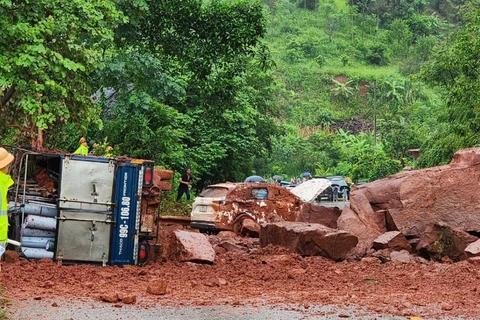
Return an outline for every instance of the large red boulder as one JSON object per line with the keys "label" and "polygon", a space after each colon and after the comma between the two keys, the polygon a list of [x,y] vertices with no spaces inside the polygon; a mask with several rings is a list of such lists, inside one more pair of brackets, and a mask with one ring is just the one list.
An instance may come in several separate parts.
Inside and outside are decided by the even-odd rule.
{"label": "large red boulder", "polygon": [[358,243],[358,239],[354,236],[342,230],[332,229],[320,224],[297,222],[278,222],[274,223],[263,224],[260,233],[260,244],[262,248],[271,245],[283,246],[291,251],[291,252],[306,256],[323,256],[335,260],[343,260],[347,255]]}
{"label": "large red boulder", "polygon": [[480,210],[478,210],[478,199],[480,199],[480,148],[469,148],[455,153],[451,164],[427,169],[404,172],[354,188],[351,194],[351,209],[361,218],[381,210],[387,213],[386,228],[389,232],[397,229],[406,236],[419,238],[428,226],[438,224],[447,225],[451,228],[469,232],[480,232]]}

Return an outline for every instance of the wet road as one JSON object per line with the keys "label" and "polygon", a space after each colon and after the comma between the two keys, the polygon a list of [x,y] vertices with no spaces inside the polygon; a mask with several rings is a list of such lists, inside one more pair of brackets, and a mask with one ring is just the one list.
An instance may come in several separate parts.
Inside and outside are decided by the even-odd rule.
{"label": "wet road", "polygon": [[77,320],[106,319],[129,320],[225,320],[233,319],[244,320],[256,320],[273,319],[277,320],[330,319],[372,319],[376,318],[398,320],[406,317],[380,315],[367,312],[356,306],[352,306],[341,308],[330,305],[321,306],[315,305],[304,306],[292,304],[276,306],[266,305],[258,302],[251,305],[237,306],[226,305],[214,306],[186,306],[170,307],[158,305],[154,307],[143,307],[136,305],[114,304],[106,303],[90,299],[59,299],[26,300],[13,303],[7,310],[10,320],[64,320],[68,319]]}

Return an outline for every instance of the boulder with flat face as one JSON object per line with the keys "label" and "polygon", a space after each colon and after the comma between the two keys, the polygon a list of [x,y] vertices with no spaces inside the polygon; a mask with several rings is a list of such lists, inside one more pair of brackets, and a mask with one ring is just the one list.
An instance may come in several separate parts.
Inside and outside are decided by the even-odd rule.
{"label": "boulder with flat face", "polygon": [[170,259],[177,260],[183,262],[189,262],[204,263],[213,264],[215,257],[215,252],[207,237],[204,234],[179,230],[174,231],[175,241],[175,250],[170,251]]}
{"label": "boulder with flat face", "polygon": [[323,225],[319,224],[296,222],[279,222],[274,223],[263,224],[260,231],[260,245],[263,247],[270,245],[282,246],[290,250],[291,252],[306,256],[323,256],[335,260],[343,260],[351,250],[357,245],[359,239],[345,231],[329,228]]}
{"label": "boulder with flat face", "polygon": [[367,252],[373,245],[373,241],[377,238],[382,234],[378,228],[375,222],[370,219],[362,220],[358,214],[354,211],[348,207],[345,207],[341,215],[337,221],[338,227],[341,230],[343,230],[354,236],[358,239],[358,243],[354,249],[349,253],[349,257],[356,258],[364,256]]}
{"label": "boulder with flat face", "polygon": [[409,242],[401,232],[397,231],[390,231],[383,234],[374,240],[373,245],[374,250],[380,250],[390,248],[397,251],[404,250],[411,252],[412,248]]}
{"label": "boulder with flat face", "polygon": [[468,257],[480,257],[480,239],[474,242],[470,243],[465,249],[465,253],[466,253]]}
{"label": "boulder with flat face", "polygon": [[326,207],[312,203],[304,203],[301,210],[294,220],[297,222],[318,223],[333,229],[337,229],[337,220],[341,213],[340,209],[337,207]]}

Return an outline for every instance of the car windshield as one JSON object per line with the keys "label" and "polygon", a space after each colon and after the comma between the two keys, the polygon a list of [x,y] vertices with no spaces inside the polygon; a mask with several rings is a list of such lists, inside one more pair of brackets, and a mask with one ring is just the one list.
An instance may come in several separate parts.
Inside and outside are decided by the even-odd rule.
{"label": "car windshield", "polygon": [[199,194],[200,197],[217,198],[226,197],[226,196],[228,192],[228,188],[218,187],[209,187],[203,191]]}
{"label": "car windshield", "polygon": [[337,185],[342,187],[343,186],[348,186],[348,185],[344,179],[335,178],[331,178],[329,179],[332,183],[332,185]]}

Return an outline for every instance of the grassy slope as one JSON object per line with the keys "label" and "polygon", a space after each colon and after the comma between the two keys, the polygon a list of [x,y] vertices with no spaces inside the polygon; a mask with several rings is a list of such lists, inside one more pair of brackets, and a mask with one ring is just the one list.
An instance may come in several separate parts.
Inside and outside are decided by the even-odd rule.
{"label": "grassy slope", "polygon": [[[395,65],[379,67],[364,64],[355,59],[356,53],[351,44],[351,33],[348,25],[349,21],[343,21],[343,28],[339,28],[333,36],[331,43],[325,29],[326,16],[323,9],[316,12],[290,7],[289,10],[280,7],[274,20],[273,29],[270,18],[268,33],[266,39],[277,67],[275,71],[277,82],[281,83],[285,88],[282,101],[278,102],[289,116],[287,122],[301,126],[315,125],[315,121],[308,121],[308,114],[314,115],[321,109],[327,109],[338,117],[348,117],[355,116],[355,110],[343,110],[331,104],[331,86],[328,85],[329,79],[336,75],[345,75],[349,78],[368,80],[393,77],[401,78]],[[325,58],[324,65],[319,65],[313,57],[304,58],[294,62],[286,61],[285,57],[288,51],[288,47],[292,42],[299,43],[310,43],[320,48],[318,53]],[[344,0],[335,0],[335,12],[347,12],[348,8]],[[349,58],[348,65],[344,65],[340,58],[345,53]]]}

